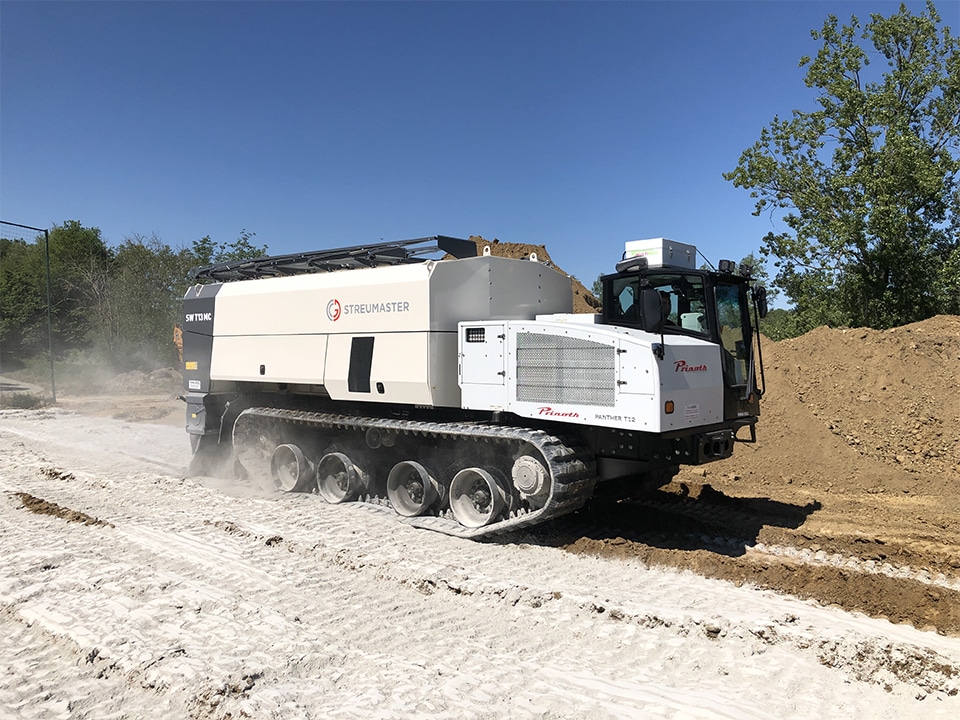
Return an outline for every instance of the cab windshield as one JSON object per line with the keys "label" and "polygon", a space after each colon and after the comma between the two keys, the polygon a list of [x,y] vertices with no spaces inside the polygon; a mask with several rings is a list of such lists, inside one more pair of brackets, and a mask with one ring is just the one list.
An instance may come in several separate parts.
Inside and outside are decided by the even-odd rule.
{"label": "cab windshield", "polygon": [[[659,293],[665,321],[663,332],[674,332],[710,338],[710,329],[707,319],[704,283],[702,276],[679,274],[648,274],[643,277],[644,285],[653,288]],[[641,277],[621,277],[613,279],[611,287],[612,306],[609,310],[609,323],[637,327],[640,322],[640,310],[639,303]]]}

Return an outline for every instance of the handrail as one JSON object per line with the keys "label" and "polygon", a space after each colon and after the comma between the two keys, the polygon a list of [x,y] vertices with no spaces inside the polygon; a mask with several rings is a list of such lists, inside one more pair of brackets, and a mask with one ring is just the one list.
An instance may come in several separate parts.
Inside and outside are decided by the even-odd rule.
{"label": "handrail", "polygon": [[476,242],[439,235],[429,237],[288,254],[227,262],[191,268],[188,273],[189,279],[201,281],[228,281],[355,269],[419,262],[423,261],[422,256],[442,251],[458,258],[476,257]]}

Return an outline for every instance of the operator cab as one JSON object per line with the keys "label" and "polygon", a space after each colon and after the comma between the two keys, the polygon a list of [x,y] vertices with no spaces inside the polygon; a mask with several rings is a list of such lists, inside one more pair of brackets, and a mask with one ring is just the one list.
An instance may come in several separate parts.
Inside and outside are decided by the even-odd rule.
{"label": "operator cab", "polygon": [[[759,399],[764,389],[757,384],[757,366],[762,380],[762,364],[755,362],[754,335],[760,335],[751,322],[750,307],[752,302],[757,318],[766,316],[766,293],[763,287],[753,287],[746,267],[738,274],[732,261],[721,261],[719,271],[696,269],[696,247],[663,239],[628,241],[622,262],[617,263],[617,273],[601,277],[603,289],[602,324],[634,328],[662,336],[681,335],[700,339],[719,346],[724,380],[724,417],[736,425],[753,424],[759,414]],[[755,357],[760,359],[758,342]]]}

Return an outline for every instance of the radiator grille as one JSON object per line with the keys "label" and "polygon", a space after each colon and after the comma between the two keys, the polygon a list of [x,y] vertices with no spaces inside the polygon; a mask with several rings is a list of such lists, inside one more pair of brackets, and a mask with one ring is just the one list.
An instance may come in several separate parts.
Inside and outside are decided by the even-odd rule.
{"label": "radiator grille", "polygon": [[546,334],[524,332],[517,334],[517,400],[529,402],[589,405],[611,407],[615,405],[615,350],[612,346],[587,340]]}

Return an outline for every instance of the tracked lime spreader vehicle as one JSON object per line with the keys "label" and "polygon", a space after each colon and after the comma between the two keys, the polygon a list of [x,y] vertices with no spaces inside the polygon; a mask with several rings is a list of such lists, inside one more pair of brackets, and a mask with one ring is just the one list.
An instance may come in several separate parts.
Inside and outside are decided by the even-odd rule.
{"label": "tracked lime spreader vehicle", "polygon": [[[759,357],[752,320],[765,312],[765,293],[725,260],[717,271],[696,269],[694,247],[661,239],[629,242],[616,272],[603,278],[603,313],[595,315],[572,315],[571,279],[541,262],[477,254],[475,242],[440,236],[213,265],[192,270],[196,283],[184,298],[183,347],[187,418],[198,473],[223,460],[240,472],[271,479],[281,491],[316,491],[330,503],[365,502],[414,525],[460,536],[477,537],[533,524],[578,509],[598,488],[639,489],[666,483],[681,464],[701,464],[730,456],[740,430],[752,437],[759,412]],[[447,259],[428,259],[442,251]]]}

